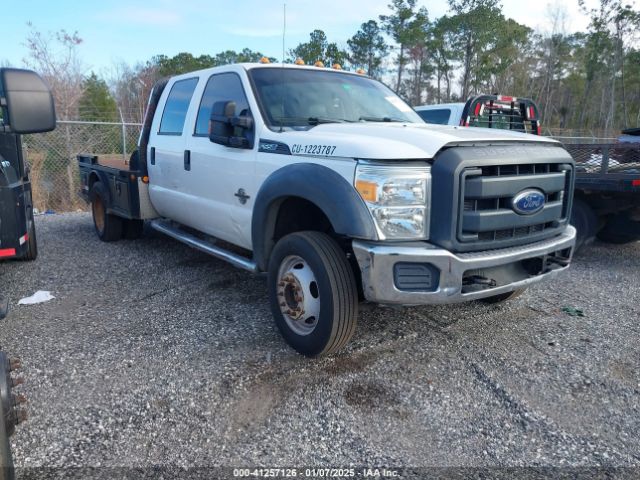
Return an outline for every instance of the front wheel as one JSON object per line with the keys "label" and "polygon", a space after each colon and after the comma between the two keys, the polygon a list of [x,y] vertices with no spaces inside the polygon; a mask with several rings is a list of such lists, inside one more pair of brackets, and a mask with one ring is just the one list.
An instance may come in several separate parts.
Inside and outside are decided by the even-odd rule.
{"label": "front wheel", "polygon": [[331,237],[321,232],[308,231],[290,234],[279,240],[272,253],[269,264],[268,279],[268,287],[272,313],[277,327],[289,345],[301,354],[308,356],[321,356],[337,351],[348,342],[355,332],[357,318],[358,298],[355,278],[345,254]]}

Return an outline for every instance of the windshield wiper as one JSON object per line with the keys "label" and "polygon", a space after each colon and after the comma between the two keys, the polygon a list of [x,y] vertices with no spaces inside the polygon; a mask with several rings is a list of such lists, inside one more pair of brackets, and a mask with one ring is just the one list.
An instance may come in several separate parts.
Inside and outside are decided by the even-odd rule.
{"label": "windshield wiper", "polygon": [[407,120],[406,119],[402,119],[390,117],[377,117],[361,116],[358,121],[379,122],[407,122]]}
{"label": "windshield wiper", "polygon": [[348,120],[332,118],[316,117],[279,117],[274,119],[274,123],[278,124],[284,122],[286,123],[291,122],[300,122],[306,124],[315,126],[321,124],[339,123],[352,122]]}

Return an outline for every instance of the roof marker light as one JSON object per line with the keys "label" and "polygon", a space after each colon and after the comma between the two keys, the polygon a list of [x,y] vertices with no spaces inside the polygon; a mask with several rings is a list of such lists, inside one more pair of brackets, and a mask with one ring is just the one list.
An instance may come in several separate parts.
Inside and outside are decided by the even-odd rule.
{"label": "roof marker light", "polygon": [[295,61],[294,62],[295,65],[304,65],[304,61],[301,59],[303,58],[297,57]]}
{"label": "roof marker light", "polygon": [[340,64],[339,63],[335,63],[332,65],[332,69],[338,70],[342,70],[342,68]]}
{"label": "roof marker light", "polygon": [[356,70],[356,73],[362,75],[364,75],[366,73],[364,69],[360,68]]}
{"label": "roof marker light", "polygon": [[264,56],[259,60],[259,63],[266,64],[267,64],[271,63],[268,57]]}
{"label": "roof marker light", "polygon": [[325,66],[324,65],[322,61],[319,60],[314,63],[315,68],[316,67],[317,67],[321,68]]}

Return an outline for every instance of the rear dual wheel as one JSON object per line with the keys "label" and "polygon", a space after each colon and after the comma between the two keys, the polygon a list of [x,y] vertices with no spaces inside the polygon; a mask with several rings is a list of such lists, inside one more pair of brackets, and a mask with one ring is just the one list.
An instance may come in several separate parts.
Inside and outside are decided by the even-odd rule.
{"label": "rear dual wheel", "polygon": [[107,213],[106,207],[108,196],[107,191],[103,184],[98,181],[92,185],[89,196],[91,203],[93,220],[95,229],[98,236],[102,241],[109,242],[116,241],[122,238],[131,239],[137,239],[142,235],[144,223],[142,220],[134,219],[124,219],[116,215]]}
{"label": "rear dual wheel", "polygon": [[93,184],[90,191],[90,196],[94,226],[98,236],[102,241],[109,242],[118,240],[122,237],[123,227],[123,222],[121,218],[115,215],[107,213],[106,204],[107,206],[108,193],[104,185],[98,181]]}
{"label": "rear dual wheel", "polygon": [[358,298],[355,278],[345,254],[333,238],[324,233],[311,231],[290,234],[279,240],[271,254],[268,276],[268,286],[272,313],[277,327],[289,345],[301,354],[308,356],[321,356],[337,351],[348,342],[355,332],[357,318]]}

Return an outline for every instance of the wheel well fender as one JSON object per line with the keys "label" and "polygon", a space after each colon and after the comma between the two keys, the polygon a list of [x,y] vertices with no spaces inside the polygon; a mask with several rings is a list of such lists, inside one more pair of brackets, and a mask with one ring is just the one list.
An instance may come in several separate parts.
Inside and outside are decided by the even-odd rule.
{"label": "wheel well fender", "polygon": [[91,200],[91,191],[95,183],[98,182],[102,183],[107,198],[103,199],[108,203],[104,206],[108,208],[111,206],[111,192],[109,186],[109,180],[107,176],[102,172],[92,171],[89,176],[88,182],[89,192],[89,200]]}
{"label": "wheel well fender", "polygon": [[377,239],[377,232],[367,206],[352,185],[334,170],[321,165],[309,163],[296,163],[276,170],[264,181],[256,197],[252,218],[252,241],[254,258],[260,270],[266,271],[269,257],[275,243],[274,235],[279,212],[285,200],[295,196],[314,204],[328,219],[335,234],[356,238]]}

